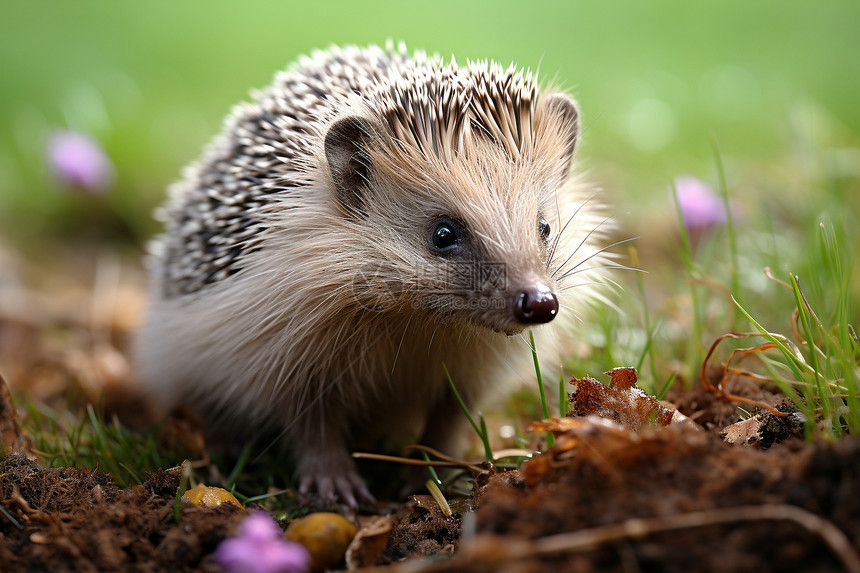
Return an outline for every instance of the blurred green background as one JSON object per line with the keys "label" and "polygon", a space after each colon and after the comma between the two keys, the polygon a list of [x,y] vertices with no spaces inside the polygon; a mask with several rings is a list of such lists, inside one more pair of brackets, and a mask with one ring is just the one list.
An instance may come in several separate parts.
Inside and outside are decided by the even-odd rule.
{"label": "blurred green background", "polygon": [[[817,206],[817,199],[805,199],[794,172],[784,176],[782,164],[808,160],[822,146],[836,151],[827,161],[856,179],[860,164],[857,135],[860,131],[860,2],[729,1],[702,3],[684,1],[542,2],[382,2],[166,2],[87,2],[3,0],[0,13],[0,234],[20,244],[48,236],[120,236],[138,243],[159,230],[149,215],[168,185],[216,132],[229,108],[302,53],[334,43],[384,43],[388,37],[462,62],[468,58],[490,58],[539,70],[542,81],[551,81],[571,91],[582,105],[585,129],[580,161],[613,201],[642,218],[665,212],[668,183],[676,176],[687,172],[713,182],[713,140],[717,141],[727,166],[730,187],[745,196],[743,173],[751,164],[761,176],[753,184],[759,192]],[[109,209],[60,190],[43,164],[46,138],[56,128],[75,128],[99,139],[118,169],[117,185],[106,199]]]}

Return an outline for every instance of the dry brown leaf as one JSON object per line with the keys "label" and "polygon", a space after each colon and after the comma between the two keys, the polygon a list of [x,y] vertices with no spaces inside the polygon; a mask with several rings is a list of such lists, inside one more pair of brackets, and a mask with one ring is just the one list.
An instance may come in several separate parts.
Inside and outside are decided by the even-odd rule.
{"label": "dry brown leaf", "polygon": [[346,550],[345,559],[348,571],[364,567],[372,567],[378,562],[387,544],[393,528],[394,516],[378,516],[371,516],[361,524],[359,529]]}
{"label": "dry brown leaf", "polygon": [[676,410],[665,406],[655,398],[636,386],[637,373],[634,367],[621,367],[605,372],[611,378],[608,386],[592,378],[586,377],[572,381],[576,386],[576,390],[572,395],[573,413],[578,416],[594,415],[615,421],[631,431],[638,432],[644,428],[654,426],[663,427],[671,425],[683,425],[693,428],[698,428],[695,424]]}
{"label": "dry brown leaf", "polygon": [[727,443],[734,444],[741,443],[750,445],[760,441],[760,435],[759,433],[765,424],[765,421],[759,416],[754,416],[749,418],[727,426],[722,433],[723,438]]}
{"label": "dry brown leaf", "polygon": [[792,411],[792,407],[781,406],[788,412],[781,412],[779,416],[766,412],[760,412],[749,418],[727,426],[721,434],[725,442],[732,444],[757,445],[763,449],[767,449],[776,443],[780,443],[794,434],[802,433],[803,417],[797,412]]}

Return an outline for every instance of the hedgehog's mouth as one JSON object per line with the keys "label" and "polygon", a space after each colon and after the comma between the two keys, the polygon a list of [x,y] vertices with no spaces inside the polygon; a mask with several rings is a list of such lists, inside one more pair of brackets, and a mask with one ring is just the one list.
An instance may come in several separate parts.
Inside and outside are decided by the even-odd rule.
{"label": "hedgehog's mouth", "polygon": [[524,329],[524,327],[507,325],[503,326],[498,324],[491,324],[485,321],[472,321],[475,327],[482,330],[509,337],[520,335]]}
{"label": "hedgehog's mouth", "polygon": [[502,326],[497,326],[499,325],[488,327],[493,331],[497,333],[502,334],[508,337],[516,336],[521,334],[525,329],[527,325],[522,325],[518,324],[514,325],[508,325]]}
{"label": "hedgehog's mouth", "polygon": [[485,314],[470,317],[472,323],[481,328],[509,337],[520,335],[529,325],[511,320],[507,312],[503,315],[488,316]]}

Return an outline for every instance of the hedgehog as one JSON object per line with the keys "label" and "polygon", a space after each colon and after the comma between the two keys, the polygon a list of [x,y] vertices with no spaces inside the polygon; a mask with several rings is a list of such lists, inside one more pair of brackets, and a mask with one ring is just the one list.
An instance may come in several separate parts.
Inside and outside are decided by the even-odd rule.
{"label": "hedgehog", "polygon": [[390,44],[385,47],[335,47],[306,56],[276,75],[273,83],[233,109],[221,134],[171,188],[159,215],[166,229],[149,250],[148,267],[151,275],[148,308],[137,338],[137,368],[142,385],[165,407],[184,403],[201,416],[212,439],[225,442],[273,435],[293,461],[301,495],[354,505],[374,499],[351,458],[352,448],[395,448],[415,442],[454,454],[462,444],[466,421],[447,382],[447,370],[469,409],[507,381],[528,376],[532,356],[524,330],[533,329],[544,361],[556,363],[584,308],[599,299],[609,262],[603,242],[603,207],[572,169],[580,133],[580,115],[574,99],[557,89],[540,89],[531,71],[484,60],[463,65]]}

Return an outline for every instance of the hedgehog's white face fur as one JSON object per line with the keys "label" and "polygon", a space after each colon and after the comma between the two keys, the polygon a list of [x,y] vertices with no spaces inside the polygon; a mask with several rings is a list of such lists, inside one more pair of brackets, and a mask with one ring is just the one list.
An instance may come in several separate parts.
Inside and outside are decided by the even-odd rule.
{"label": "hedgehog's white face fur", "polygon": [[[303,490],[350,501],[368,494],[345,452],[348,446],[402,433],[410,421],[423,442],[449,448],[462,418],[447,393],[442,363],[448,367],[469,402],[474,402],[488,385],[529,356],[519,337],[505,337],[559,316],[569,321],[595,289],[572,287],[600,280],[598,271],[607,264],[594,239],[600,233],[597,209],[569,174],[580,126],[574,101],[560,93],[539,93],[529,74],[485,62],[461,67],[419,54],[373,47],[334,49],[301,61],[255,97],[256,103],[238,106],[221,137],[173,189],[165,213],[167,232],[153,253],[152,303],[138,343],[141,379],[168,403],[185,401],[227,432],[254,424],[282,430],[297,459]],[[539,348],[546,358],[555,347],[545,339]]]}
{"label": "hedgehog's white face fur", "polygon": [[478,126],[470,125],[475,116],[465,113],[458,118],[463,132],[457,144],[434,151],[432,146],[422,146],[419,139],[391,138],[389,126],[372,117],[347,115],[336,120],[327,131],[325,150],[339,209],[333,213],[354,239],[349,249],[365,255],[361,260],[368,261],[351,291],[360,306],[381,312],[408,313],[432,322],[444,318],[450,322],[514,334],[531,324],[552,321],[558,309],[550,258],[561,256],[553,229],[559,229],[561,209],[559,193],[566,179],[578,129],[576,109],[568,98],[558,95],[543,101],[534,118],[521,125],[527,135],[507,148]]}

